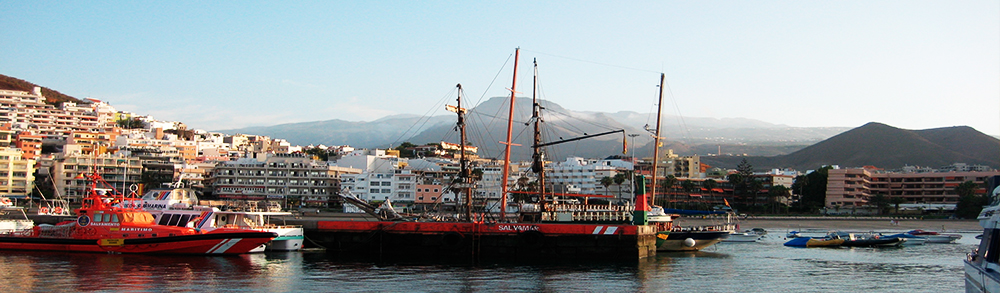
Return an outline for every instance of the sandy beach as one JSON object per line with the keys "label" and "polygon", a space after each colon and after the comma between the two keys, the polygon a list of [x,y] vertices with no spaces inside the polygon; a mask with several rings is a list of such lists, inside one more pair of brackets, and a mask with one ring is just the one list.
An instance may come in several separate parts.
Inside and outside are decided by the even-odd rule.
{"label": "sandy beach", "polygon": [[[977,220],[954,220],[928,219],[924,220],[918,219],[899,219],[894,223],[889,219],[872,219],[832,218],[797,218],[793,219],[753,218],[739,220],[740,229],[746,229],[757,227],[772,229],[780,229],[799,230],[812,228],[819,229],[854,231],[887,231],[920,229],[928,231],[944,232],[981,232],[982,228]],[[675,224],[683,226],[690,226],[707,225],[719,223],[719,220],[695,218],[686,218],[675,219]]]}

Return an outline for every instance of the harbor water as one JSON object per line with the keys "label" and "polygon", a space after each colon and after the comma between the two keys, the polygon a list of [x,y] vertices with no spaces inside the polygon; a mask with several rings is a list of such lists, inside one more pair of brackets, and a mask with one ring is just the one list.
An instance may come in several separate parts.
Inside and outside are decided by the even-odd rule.
{"label": "harbor water", "polygon": [[623,292],[832,292],[958,292],[964,290],[963,261],[965,254],[978,246],[977,233],[966,231],[956,244],[933,244],[896,248],[795,248],[783,246],[785,229],[768,229],[771,233],[762,241],[755,243],[721,243],[693,253],[659,253],[656,257],[628,263],[587,262],[585,256],[573,263],[481,264],[400,263],[387,261],[347,259],[318,251],[292,252],[274,252],[229,257],[129,255],[0,251],[0,287],[6,292],[101,291],[108,292],[182,292],[186,291],[235,292],[488,292],[505,291],[558,292],[578,291]]}

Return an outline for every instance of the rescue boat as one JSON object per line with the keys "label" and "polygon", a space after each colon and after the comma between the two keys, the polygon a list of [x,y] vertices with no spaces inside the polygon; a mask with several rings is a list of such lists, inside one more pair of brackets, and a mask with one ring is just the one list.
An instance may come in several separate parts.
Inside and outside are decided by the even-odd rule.
{"label": "rescue boat", "polygon": [[140,210],[113,206],[113,202],[122,199],[117,196],[99,195],[96,190],[98,182],[107,184],[97,173],[86,174],[89,184],[87,197],[83,200],[81,208],[75,210],[76,220],[61,222],[55,225],[45,224],[36,225],[30,228],[10,231],[0,234],[0,249],[11,250],[34,250],[76,252],[136,253],[222,255],[246,253],[270,241],[278,235],[274,233],[256,230],[223,228],[206,231],[194,228],[158,225],[154,223],[154,217],[148,212]]}

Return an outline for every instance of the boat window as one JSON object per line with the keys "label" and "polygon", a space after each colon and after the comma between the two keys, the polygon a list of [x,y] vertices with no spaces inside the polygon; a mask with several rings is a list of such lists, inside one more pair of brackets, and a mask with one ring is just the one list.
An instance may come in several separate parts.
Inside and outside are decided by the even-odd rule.
{"label": "boat window", "polygon": [[192,216],[190,215],[182,215],[181,219],[180,220],[177,225],[178,226],[182,227],[186,225],[191,220]]}
{"label": "boat window", "polygon": [[116,223],[120,222],[119,221],[118,215],[116,214],[112,214],[111,217],[111,222]]}
{"label": "boat window", "polygon": [[181,215],[175,214],[173,215],[171,215],[168,225],[172,226],[176,226],[180,219]]}
{"label": "boat window", "polygon": [[160,225],[168,225],[168,223],[171,217],[171,215],[167,214],[161,214],[160,218],[157,224]]}

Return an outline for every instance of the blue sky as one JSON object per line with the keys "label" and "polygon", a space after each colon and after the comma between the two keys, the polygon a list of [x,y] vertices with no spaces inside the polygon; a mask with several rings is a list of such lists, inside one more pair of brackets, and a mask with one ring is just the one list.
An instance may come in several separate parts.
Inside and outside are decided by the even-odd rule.
{"label": "blue sky", "polygon": [[543,97],[573,110],[654,112],[660,71],[665,73],[670,89],[666,113],[688,117],[749,118],[786,125],[855,127],[874,121],[910,130],[967,125],[988,134],[1000,135],[1000,1],[615,1],[620,3],[589,1],[299,1],[289,2],[206,1],[0,1],[0,73],[33,82],[79,98],[91,97],[109,102],[118,109],[186,123],[191,127],[210,130],[332,119],[367,121],[394,114],[443,114],[443,109],[431,108],[450,95],[455,84],[462,83],[470,100],[506,95],[511,79],[509,58],[516,47],[522,48],[518,90],[530,96],[531,58],[538,58]]}

